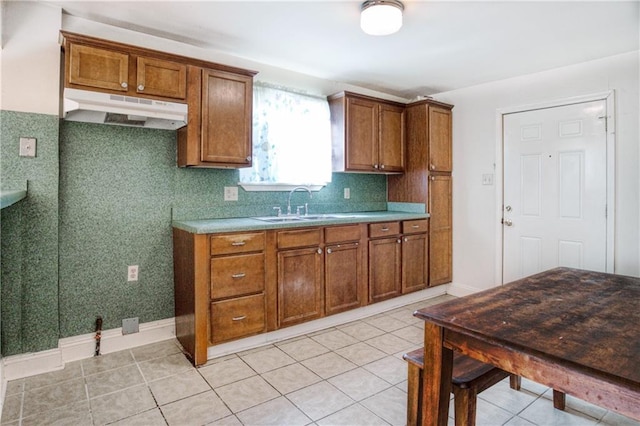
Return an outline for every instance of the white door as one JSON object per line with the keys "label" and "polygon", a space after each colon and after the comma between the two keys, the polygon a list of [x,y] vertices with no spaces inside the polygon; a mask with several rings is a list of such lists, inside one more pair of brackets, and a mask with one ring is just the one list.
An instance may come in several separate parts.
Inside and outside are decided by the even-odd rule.
{"label": "white door", "polygon": [[503,115],[504,166],[503,231],[503,282],[507,283],[526,276],[558,266],[564,266],[605,272],[606,264],[606,224],[607,182],[606,119],[606,102],[602,100]]}

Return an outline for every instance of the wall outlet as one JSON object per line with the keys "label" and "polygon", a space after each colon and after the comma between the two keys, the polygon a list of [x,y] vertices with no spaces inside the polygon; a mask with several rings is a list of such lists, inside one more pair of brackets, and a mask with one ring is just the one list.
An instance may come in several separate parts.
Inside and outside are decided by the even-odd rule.
{"label": "wall outlet", "polygon": [[21,137],[20,139],[19,156],[24,157],[29,157],[31,158],[36,157],[36,138],[31,138]]}
{"label": "wall outlet", "polygon": [[344,199],[350,199],[350,188],[344,188]]}
{"label": "wall outlet", "polygon": [[482,184],[485,185],[493,185],[494,183],[494,174],[483,174],[482,177]]}
{"label": "wall outlet", "polygon": [[232,187],[224,187],[224,200],[227,201],[238,201],[238,189],[237,185]]}
{"label": "wall outlet", "polygon": [[129,266],[128,267],[128,280],[129,282],[134,281],[138,281],[138,265],[131,265]]}
{"label": "wall outlet", "polygon": [[134,318],[123,319],[122,322],[122,333],[123,335],[135,333],[139,332],[139,321],[138,317],[134,317]]}

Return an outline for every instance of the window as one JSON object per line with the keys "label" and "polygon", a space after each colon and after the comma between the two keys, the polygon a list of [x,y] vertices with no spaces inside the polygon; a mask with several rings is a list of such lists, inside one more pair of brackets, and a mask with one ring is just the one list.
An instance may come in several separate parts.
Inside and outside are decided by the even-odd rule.
{"label": "window", "polygon": [[257,84],[254,86],[253,103],[253,168],[240,169],[240,183],[262,185],[286,184],[293,185],[324,185],[331,181],[331,134],[329,106],[326,98],[302,94]]}

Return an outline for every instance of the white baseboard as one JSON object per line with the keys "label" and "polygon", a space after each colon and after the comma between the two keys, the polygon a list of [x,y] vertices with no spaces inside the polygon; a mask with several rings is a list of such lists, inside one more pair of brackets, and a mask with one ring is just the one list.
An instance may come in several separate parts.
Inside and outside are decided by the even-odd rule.
{"label": "white baseboard", "polygon": [[261,334],[230,342],[209,347],[207,353],[207,360],[230,354],[247,350],[281,341],[364,318],[370,316],[423,300],[443,295],[448,293],[448,284],[419,291],[338,314],[333,315],[271,332]]}
{"label": "white baseboard", "polygon": [[478,292],[483,290],[473,287],[472,287],[457,283],[453,283],[449,285],[447,293],[453,296],[462,297],[470,295]]}
{"label": "white baseboard", "polygon": [[[67,362],[75,361],[92,357],[95,352],[95,333],[60,339],[58,348],[34,353],[23,354],[6,357],[2,359],[2,366],[4,374],[2,385],[6,386],[6,381],[14,380],[35,375],[62,369]],[[105,354],[170,339],[175,337],[175,318],[170,318],[152,322],[140,324],[138,333],[122,335],[122,328],[106,330],[101,333],[101,354]]]}

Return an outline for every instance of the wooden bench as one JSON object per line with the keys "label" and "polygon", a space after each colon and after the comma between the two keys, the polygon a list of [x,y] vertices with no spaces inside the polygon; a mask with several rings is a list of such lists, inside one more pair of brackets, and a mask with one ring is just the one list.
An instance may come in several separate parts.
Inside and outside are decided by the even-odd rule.
{"label": "wooden bench", "polygon": [[[519,390],[521,385],[521,377],[510,374],[498,368],[458,353],[454,353],[452,380],[452,391],[454,395],[454,417],[456,426],[475,426],[477,395],[483,391],[509,376],[511,389]],[[407,425],[420,425],[420,419],[422,395],[422,374],[424,367],[424,349],[420,348],[403,355],[403,359],[408,362],[408,390],[407,413]],[[553,393],[554,405],[557,409],[564,410],[565,402],[565,394],[554,389]]]}

